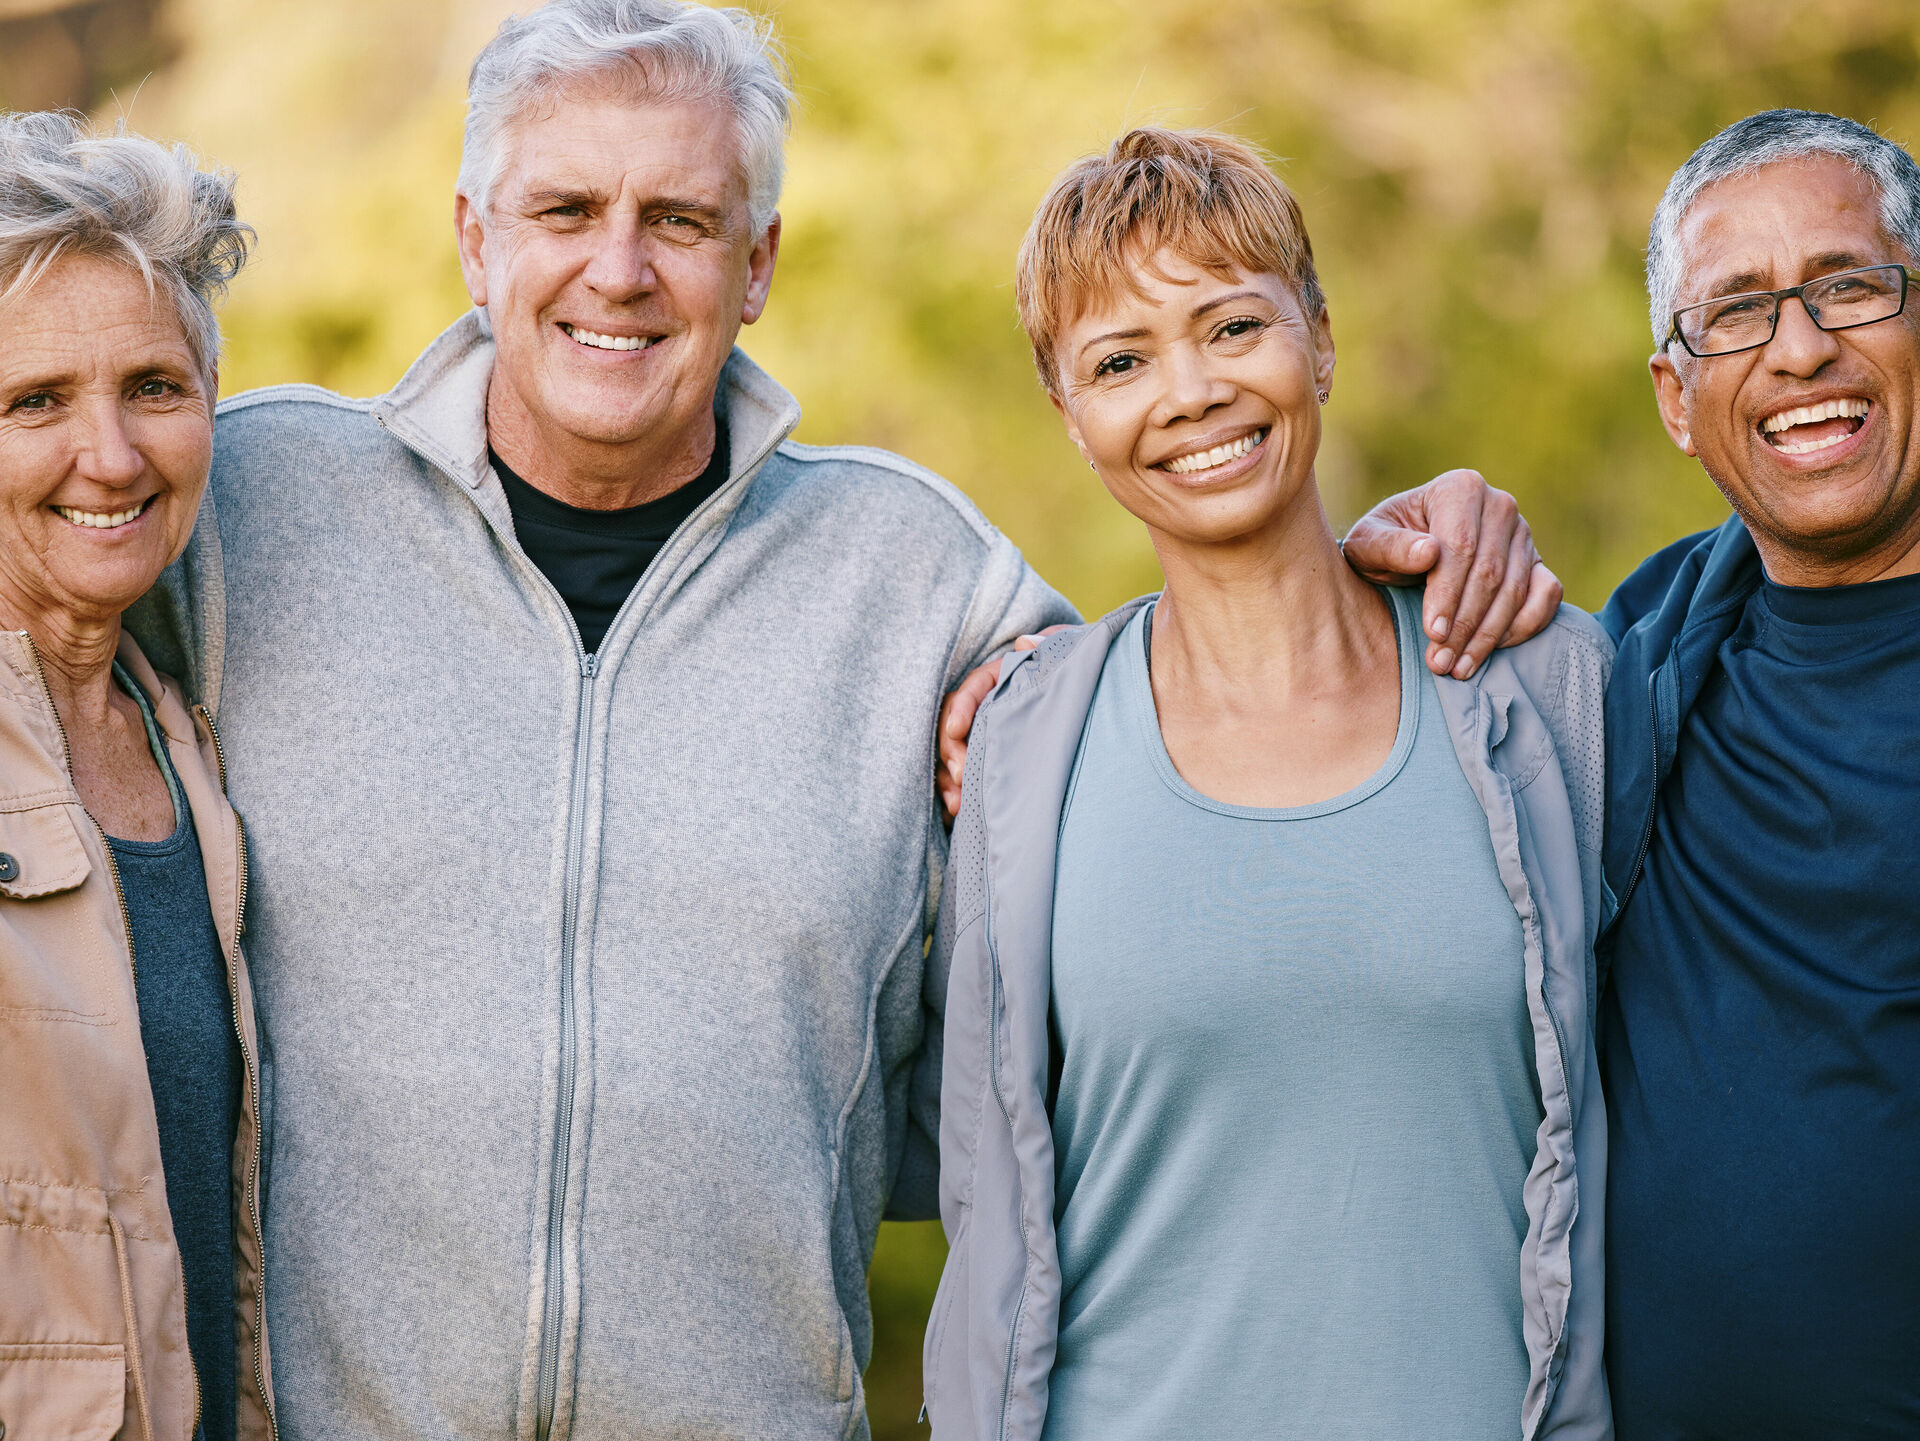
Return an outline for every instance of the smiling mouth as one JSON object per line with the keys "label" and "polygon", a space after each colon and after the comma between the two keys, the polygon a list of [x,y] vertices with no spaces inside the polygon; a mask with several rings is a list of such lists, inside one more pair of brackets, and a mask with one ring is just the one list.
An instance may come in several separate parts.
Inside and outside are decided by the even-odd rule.
{"label": "smiling mouth", "polygon": [[1220,467],[1249,454],[1263,443],[1269,431],[1262,427],[1234,441],[1158,463],[1155,467],[1177,475],[1196,475]]}
{"label": "smiling mouth", "polygon": [[84,511],[76,508],[56,505],[52,507],[60,516],[73,524],[86,528],[108,530],[115,529],[130,523],[143,515],[157,497],[150,496],[134,508],[111,513]]}
{"label": "smiling mouth", "polygon": [[1789,455],[1804,455],[1827,449],[1848,439],[1865,425],[1872,403],[1860,397],[1843,397],[1813,405],[1781,410],[1764,418],[1758,426],[1763,439],[1776,450]]}
{"label": "smiling mouth", "polygon": [[558,327],[573,340],[588,347],[608,351],[640,351],[651,347],[659,341],[660,336],[617,336],[596,332],[561,321]]}

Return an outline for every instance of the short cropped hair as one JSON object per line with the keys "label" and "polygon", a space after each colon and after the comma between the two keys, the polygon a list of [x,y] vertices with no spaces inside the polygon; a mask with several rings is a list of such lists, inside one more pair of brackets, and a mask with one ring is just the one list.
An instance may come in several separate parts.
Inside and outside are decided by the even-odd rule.
{"label": "short cropped hair", "polygon": [[1730,125],[1703,144],[1673,176],[1658,205],[1650,227],[1646,269],[1652,331],[1657,345],[1666,345],[1672,332],[1672,313],[1682,281],[1679,230],[1687,214],[1704,190],[1720,181],[1748,175],[1770,164],[1816,156],[1834,157],[1852,166],[1871,182],[1878,192],[1881,224],[1888,238],[1905,251],[1908,262],[1920,262],[1920,168],[1906,149],[1854,120],[1826,113],[1793,109],[1774,109],[1754,114]]}
{"label": "short cropped hair", "polygon": [[485,216],[503,163],[503,141],[512,126],[542,104],[595,85],[620,84],[649,102],[722,101],[736,116],[752,229],[762,232],[776,211],[784,178],[784,148],[792,107],[791,85],[770,22],[739,8],[714,8],[681,0],[553,0],[528,14],[510,16],[475,61],[470,77],[459,189]]}
{"label": "short cropped hair", "polygon": [[1252,146],[1216,132],[1141,127],[1120,136],[1103,155],[1082,158],[1058,177],[1039,207],[1019,252],[1016,287],[1017,307],[1043,384],[1051,395],[1061,393],[1055,350],[1060,332],[1101,295],[1137,286],[1136,267],[1163,247],[1206,269],[1277,274],[1289,283],[1309,317],[1318,317],[1325,304],[1307,231],[1297,199]]}
{"label": "short cropped hair", "polygon": [[232,172],[206,170],[186,145],[167,145],[125,132],[97,133],[80,116],[66,112],[0,113],[0,306],[26,292],[63,258],[83,256],[124,263],[143,277],[151,293],[164,294],[175,308],[196,363],[210,378],[220,355],[220,332],[213,308],[247,260],[253,230],[237,219]]}

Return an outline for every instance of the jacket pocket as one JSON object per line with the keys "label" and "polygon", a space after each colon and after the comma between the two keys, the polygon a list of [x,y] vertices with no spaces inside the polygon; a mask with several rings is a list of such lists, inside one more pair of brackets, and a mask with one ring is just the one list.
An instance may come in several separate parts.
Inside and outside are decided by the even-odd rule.
{"label": "jacket pocket", "polygon": [[102,1024],[110,1018],[109,959],[101,899],[83,887],[93,871],[70,802],[0,813],[0,1018]]}
{"label": "jacket pocket", "polygon": [[126,1369],[122,1344],[35,1343],[31,1344],[0,1344],[0,1424],[8,1441],[108,1441],[120,1431],[125,1408]]}

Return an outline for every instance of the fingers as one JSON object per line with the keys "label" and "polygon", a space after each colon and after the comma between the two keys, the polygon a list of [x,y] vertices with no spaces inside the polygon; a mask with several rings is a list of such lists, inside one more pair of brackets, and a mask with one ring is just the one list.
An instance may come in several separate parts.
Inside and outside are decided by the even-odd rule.
{"label": "fingers", "polygon": [[1342,543],[1343,554],[1352,568],[1364,578],[1377,584],[1405,584],[1429,571],[1441,554],[1440,544],[1424,531],[1395,524],[1375,510],[1359,520]]}
{"label": "fingers", "polygon": [[1506,646],[1518,644],[1540,633],[1553,619],[1563,599],[1563,587],[1556,575],[1541,561],[1535,560],[1529,570],[1529,587],[1526,601],[1514,618],[1500,644]]}
{"label": "fingers", "polygon": [[1430,532],[1440,545],[1442,554],[1428,575],[1423,610],[1426,633],[1436,643],[1429,648],[1428,665],[1437,674],[1450,674],[1497,590],[1512,530],[1499,533],[1497,549],[1486,560],[1478,577],[1474,570],[1486,541],[1481,532],[1488,517],[1488,499],[1496,495],[1476,471],[1455,469],[1427,484]]}
{"label": "fingers", "polygon": [[1529,595],[1529,580],[1535,557],[1530,531],[1523,522],[1511,539],[1505,563],[1503,579],[1483,618],[1465,647],[1452,672],[1456,678],[1465,679],[1475,674],[1508,630]]}
{"label": "fingers", "polygon": [[[961,801],[961,787],[968,741],[979,707],[999,681],[1002,660],[996,658],[969,673],[943,703],[937,728],[938,757],[936,767],[936,782],[948,826],[957,817]],[[1036,634],[1018,636],[1011,647],[1015,651],[1035,650],[1043,638],[1070,627],[1059,623]]]}
{"label": "fingers", "polygon": [[958,814],[960,791],[969,735],[980,704],[997,683],[1000,663],[996,660],[972,671],[944,701],[937,729],[938,757],[936,780],[949,823]]}

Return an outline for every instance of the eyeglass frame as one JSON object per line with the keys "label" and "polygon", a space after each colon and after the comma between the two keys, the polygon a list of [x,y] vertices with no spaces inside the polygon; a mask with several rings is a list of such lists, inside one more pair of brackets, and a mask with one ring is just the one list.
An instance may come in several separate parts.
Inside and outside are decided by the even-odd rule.
{"label": "eyeglass frame", "polygon": [[[1829,333],[1880,323],[1903,314],[1915,271],[1901,262],[1887,262],[1875,265],[1855,267],[1821,276],[1797,286],[1774,291],[1740,292],[1707,300],[1671,311],[1669,332],[1663,344],[1663,349],[1678,340],[1689,355],[1701,359],[1744,353],[1773,343],[1786,300],[1798,298],[1816,328]],[[1850,275],[1891,269],[1898,270],[1902,276],[1899,306],[1887,315],[1836,326],[1825,326],[1805,302],[1802,292],[1807,288]],[[1679,317],[1684,313],[1736,300],[1769,297],[1774,305],[1769,334],[1763,339],[1736,349],[1703,353],[1695,351],[1680,328]]]}

